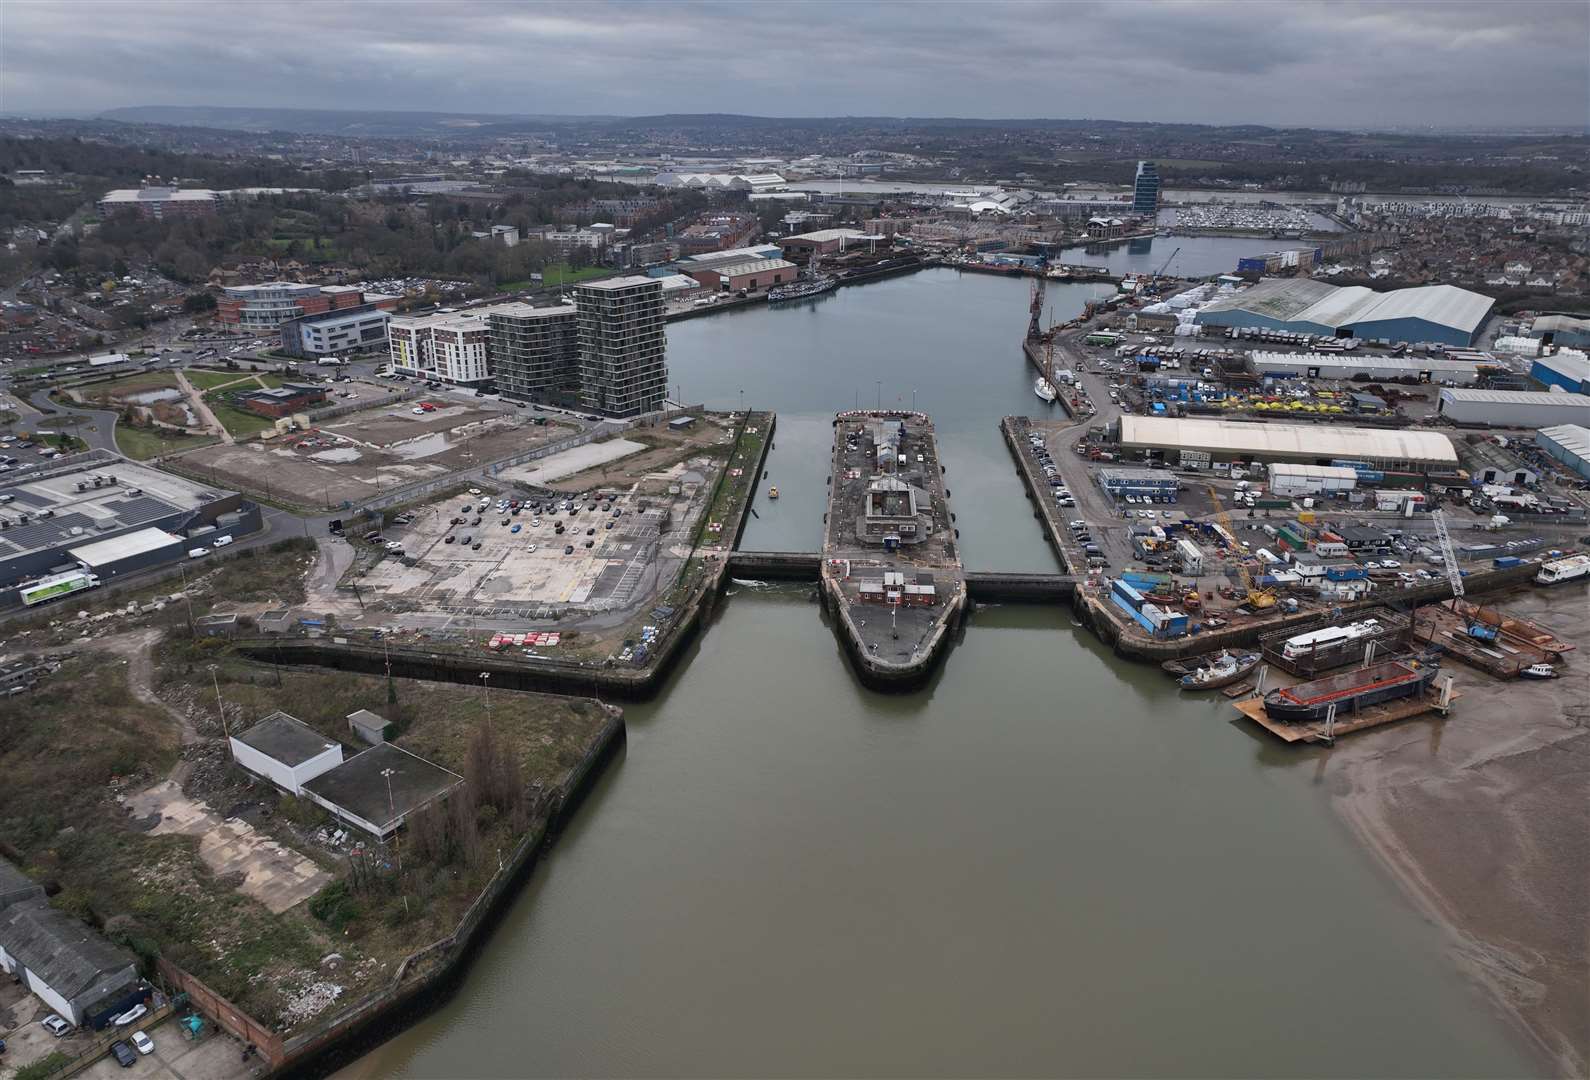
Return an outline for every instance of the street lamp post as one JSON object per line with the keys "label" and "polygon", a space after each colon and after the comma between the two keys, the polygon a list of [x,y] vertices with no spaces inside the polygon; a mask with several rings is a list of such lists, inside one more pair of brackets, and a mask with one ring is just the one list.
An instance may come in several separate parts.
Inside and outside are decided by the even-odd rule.
{"label": "street lamp post", "polygon": [[[395,806],[392,787],[392,777],[396,771],[390,767],[382,770],[381,774],[386,780],[389,796],[389,813],[392,819],[396,819]],[[400,884],[400,890],[403,874],[400,843],[396,830],[394,828],[393,837],[393,842],[398,868]],[[409,904],[405,889],[403,895],[406,917],[409,913]]]}
{"label": "street lamp post", "polygon": [[224,735],[229,738],[229,731],[224,711],[224,707],[218,684],[217,665],[211,664],[209,668],[217,701],[218,714],[222,724]]}
{"label": "street lamp post", "polygon": [[492,726],[491,721],[489,685],[490,673],[483,670],[480,674],[480,678],[482,682],[487,726],[489,732]]}

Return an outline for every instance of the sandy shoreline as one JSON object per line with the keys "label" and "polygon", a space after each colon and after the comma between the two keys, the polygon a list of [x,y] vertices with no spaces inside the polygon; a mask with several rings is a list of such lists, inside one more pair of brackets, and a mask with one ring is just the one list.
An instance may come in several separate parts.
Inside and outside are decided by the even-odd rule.
{"label": "sandy shoreline", "polygon": [[1458,965],[1479,982],[1542,1058],[1542,1069],[1561,1076],[1584,1077],[1590,1056],[1590,716],[1590,610],[1582,587],[1556,591],[1522,590],[1500,601],[1509,609],[1536,617],[1578,644],[1563,678],[1550,682],[1500,682],[1451,661],[1448,667],[1467,696],[1449,721],[1419,720],[1346,738],[1332,751],[1333,807],[1426,917],[1448,934]]}

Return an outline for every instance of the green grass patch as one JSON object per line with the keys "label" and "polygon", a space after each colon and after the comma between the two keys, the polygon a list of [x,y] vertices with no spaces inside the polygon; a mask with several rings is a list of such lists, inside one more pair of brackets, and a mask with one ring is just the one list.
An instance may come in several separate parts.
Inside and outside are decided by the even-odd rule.
{"label": "green grass patch", "polygon": [[604,267],[591,267],[576,269],[566,264],[547,266],[543,271],[543,280],[539,282],[530,280],[508,283],[500,287],[506,291],[525,291],[534,289],[558,287],[583,281],[611,276],[613,271]]}
{"label": "green grass patch", "polygon": [[158,428],[134,427],[119,422],[115,429],[115,438],[119,451],[133,460],[146,460],[167,454],[213,444],[219,440],[215,437],[186,435],[182,433]]}
{"label": "green grass patch", "polygon": [[274,419],[243,410],[222,402],[210,402],[210,407],[219,422],[234,438],[254,434],[274,427]]}
{"label": "green grass patch", "polygon": [[208,391],[251,378],[253,373],[244,371],[215,371],[191,369],[185,374],[190,384],[201,391]]}

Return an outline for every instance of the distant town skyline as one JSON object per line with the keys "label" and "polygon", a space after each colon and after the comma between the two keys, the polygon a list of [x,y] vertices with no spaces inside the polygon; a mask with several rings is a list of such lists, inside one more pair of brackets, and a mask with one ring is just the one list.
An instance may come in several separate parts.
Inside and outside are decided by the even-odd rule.
{"label": "distant town skyline", "polygon": [[610,0],[580,4],[275,2],[207,5],[151,0],[67,3],[9,0],[0,45],[0,107],[10,114],[87,115],[130,104],[586,115],[724,112],[771,116],[862,116],[1096,119],[1341,128],[1585,126],[1590,89],[1590,5],[1573,0],[1395,3],[1323,2],[1130,2],[838,3],[827,0],[778,5]]}

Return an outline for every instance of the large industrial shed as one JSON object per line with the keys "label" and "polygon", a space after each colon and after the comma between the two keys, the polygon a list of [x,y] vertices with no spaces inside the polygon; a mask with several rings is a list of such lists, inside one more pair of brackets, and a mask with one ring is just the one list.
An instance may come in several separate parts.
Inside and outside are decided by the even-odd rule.
{"label": "large industrial shed", "polygon": [[1395,380],[1409,378],[1428,383],[1451,383],[1455,385],[1472,385],[1478,381],[1480,367],[1484,366],[1479,361],[1435,359],[1425,357],[1355,356],[1313,353],[1291,353],[1267,351],[1255,351],[1250,354],[1250,366],[1257,375],[1273,377],[1300,377],[1331,380],[1350,380],[1357,376],[1377,380]]}
{"label": "large industrial shed", "polygon": [[1263,328],[1315,335],[1465,345],[1473,344],[1494,303],[1490,297],[1448,285],[1423,286],[1382,293],[1360,286],[1340,287],[1308,278],[1266,279],[1199,310],[1194,320],[1201,325]]}
{"label": "large industrial shed", "polygon": [[105,580],[114,575],[131,572],[166,563],[183,556],[186,546],[183,538],[156,528],[148,528],[68,549],[71,556],[87,570]]}
{"label": "large industrial shed", "polygon": [[1450,439],[1437,432],[1375,429],[1327,425],[1247,422],[1198,418],[1147,417],[1123,415],[1118,423],[1122,450],[1160,451],[1169,456],[1205,455],[1209,461],[1277,462],[1326,465],[1336,460],[1361,461],[1398,471],[1437,471],[1457,468],[1458,458]]}
{"label": "large industrial shed", "polygon": [[1585,479],[1590,481],[1590,428],[1579,425],[1558,425],[1541,429],[1537,434],[1534,442],[1542,451]]}
{"label": "large industrial shed", "polygon": [[1542,339],[1545,343],[1561,346],[1590,347],[1590,318],[1563,314],[1544,314],[1534,319],[1529,332],[1530,336]]}
{"label": "large industrial shed", "polygon": [[1590,425],[1590,396],[1566,393],[1461,389],[1442,389],[1437,411],[1456,424],[1484,424],[1501,427],[1537,429],[1562,424]]}
{"label": "large industrial shed", "polygon": [[1532,365],[1530,374],[1533,379],[1548,387],[1558,387],[1572,393],[1590,394],[1590,359],[1579,353],[1573,352],[1540,357]]}

